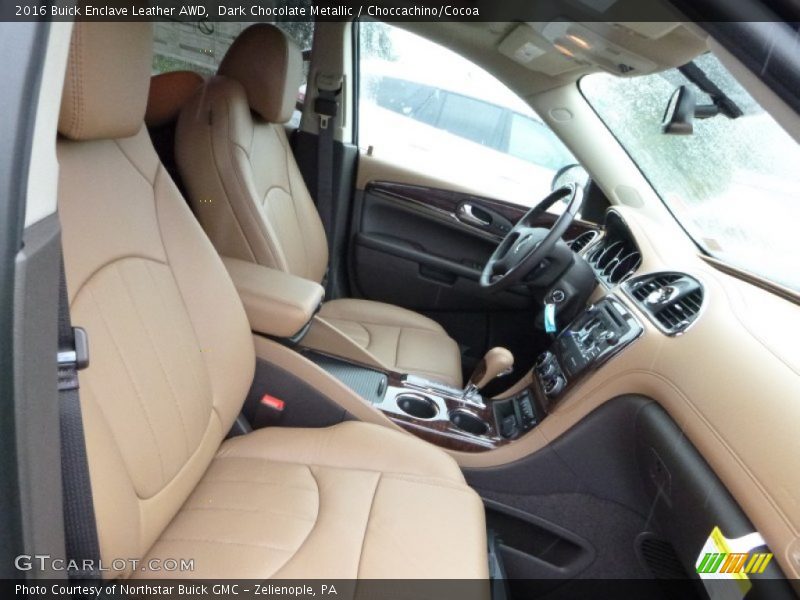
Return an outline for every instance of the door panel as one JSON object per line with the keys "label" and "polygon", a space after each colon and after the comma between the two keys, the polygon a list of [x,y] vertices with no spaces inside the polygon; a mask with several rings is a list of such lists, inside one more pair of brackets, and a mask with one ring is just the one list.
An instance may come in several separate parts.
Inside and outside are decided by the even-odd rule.
{"label": "door panel", "polygon": [[[485,310],[505,310],[530,308],[532,300],[526,288],[521,287],[508,292],[490,295],[480,289],[478,282],[482,268],[497,245],[524,213],[523,207],[467,193],[401,183],[377,181],[368,184],[364,192],[358,194],[352,236],[352,279],[358,292],[366,298],[393,303],[420,311]],[[566,234],[568,238],[576,237],[592,226],[577,221]],[[546,214],[541,220],[541,227],[549,227],[555,220],[555,215]]]}
{"label": "door panel", "polygon": [[468,202],[476,210],[489,215],[491,209],[485,209],[478,199],[453,193],[449,203],[442,201],[446,193],[439,191],[430,192],[427,203],[422,199],[427,189],[391,184],[376,183],[369,186],[357,202],[352,257],[353,280],[359,292],[367,298],[389,302],[420,311],[445,311],[523,309],[530,306],[532,301],[526,290],[489,295],[478,286],[481,270],[501,238],[491,230],[491,226],[472,225],[459,220],[456,215],[457,207]]}

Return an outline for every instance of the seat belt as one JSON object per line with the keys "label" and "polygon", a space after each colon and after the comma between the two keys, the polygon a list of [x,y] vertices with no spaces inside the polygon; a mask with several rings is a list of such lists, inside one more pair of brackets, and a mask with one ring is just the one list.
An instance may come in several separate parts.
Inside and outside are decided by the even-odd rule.
{"label": "seat belt", "polygon": [[[70,314],[64,267],[62,259],[59,287],[58,344],[58,387],[59,405],[63,512],[67,560],[76,564],[80,570],[69,572],[70,579],[85,580],[100,579],[100,553],[90,480],[79,394],[78,371],[87,367],[89,362],[87,334],[82,328],[71,326]],[[91,565],[90,569],[84,570],[84,565]]]}
{"label": "seat belt", "polygon": [[[334,140],[335,124],[339,109],[339,99],[342,88],[342,77],[320,73],[317,77],[317,85],[318,91],[313,110],[319,115],[319,132],[318,139],[316,204],[325,231],[327,235],[330,271],[335,272],[336,254],[334,247],[335,237],[334,184],[333,172],[334,166]],[[327,277],[326,288],[330,286],[333,278]]]}

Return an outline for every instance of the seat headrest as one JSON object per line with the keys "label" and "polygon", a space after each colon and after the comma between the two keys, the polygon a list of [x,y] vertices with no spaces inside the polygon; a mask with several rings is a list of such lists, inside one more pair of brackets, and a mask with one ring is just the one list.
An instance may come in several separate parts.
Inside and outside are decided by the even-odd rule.
{"label": "seat headrest", "polygon": [[269,24],[255,24],[242,31],[227,51],[218,69],[218,74],[238,81],[245,89],[250,108],[268,122],[277,123],[284,123],[290,120],[295,107],[298,89],[302,81],[302,54],[298,46],[276,27]]}
{"label": "seat headrest", "polygon": [[69,58],[64,84],[58,128],[60,134],[74,140],[110,139],[133,136],[142,126],[147,99],[152,59],[152,24],[144,22],[76,22],[73,29]]}
{"label": "seat headrest", "polygon": [[149,127],[157,127],[176,120],[181,110],[204,81],[202,76],[192,71],[173,71],[159,74],[151,77],[145,117],[145,124]]}

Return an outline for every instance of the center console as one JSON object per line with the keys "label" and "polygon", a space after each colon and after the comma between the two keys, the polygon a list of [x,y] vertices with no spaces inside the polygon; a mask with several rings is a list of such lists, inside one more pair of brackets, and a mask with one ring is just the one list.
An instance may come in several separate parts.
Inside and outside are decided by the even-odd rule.
{"label": "center console", "polygon": [[533,370],[533,375],[547,408],[558,401],[568,390],[584,377],[602,365],[640,336],[643,331],[641,324],[625,306],[613,296],[608,296],[596,304],[588,308],[558,335],[551,347],[539,356]]}
{"label": "center console", "polygon": [[481,452],[506,444],[537,425],[546,415],[532,388],[526,388],[510,397],[502,399],[483,399],[480,395],[413,375],[381,371],[307,349],[304,355],[350,388],[400,426],[433,443],[450,449],[468,452]]}
{"label": "center console", "polygon": [[482,452],[512,442],[541,422],[549,411],[568,390],[639,337],[643,331],[641,324],[619,300],[610,295],[587,309],[557,336],[549,349],[540,355],[532,371],[530,384],[510,396],[496,399],[485,399],[473,391],[460,389],[413,375],[382,371],[309,350],[303,351],[307,357],[356,392],[395,423],[426,440],[449,449],[467,452]]}
{"label": "center console", "polygon": [[505,444],[536,425],[545,415],[543,407],[537,405],[536,397],[529,388],[504,400],[484,400],[478,396],[465,396],[462,390],[410,375],[391,380],[384,398],[376,406],[402,426],[429,440],[448,447],[464,451],[479,451],[489,449]]}

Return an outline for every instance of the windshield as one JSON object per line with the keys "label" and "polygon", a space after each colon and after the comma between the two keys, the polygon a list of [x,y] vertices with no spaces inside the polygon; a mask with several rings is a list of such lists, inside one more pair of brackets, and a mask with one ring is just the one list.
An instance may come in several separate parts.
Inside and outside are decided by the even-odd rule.
{"label": "windshield", "polygon": [[581,90],[642,171],[675,217],[701,248],[711,256],[800,292],[800,258],[797,247],[797,229],[800,224],[800,146],[749,95],[713,55],[707,53],[694,62],[745,114],[733,120],[723,115],[695,121],[693,135],[665,135],[660,126],[670,97],[678,86],[685,85],[694,90],[698,105],[710,105],[712,100],[676,69],[653,75],[625,79],[605,74],[594,74],[581,79]]}

